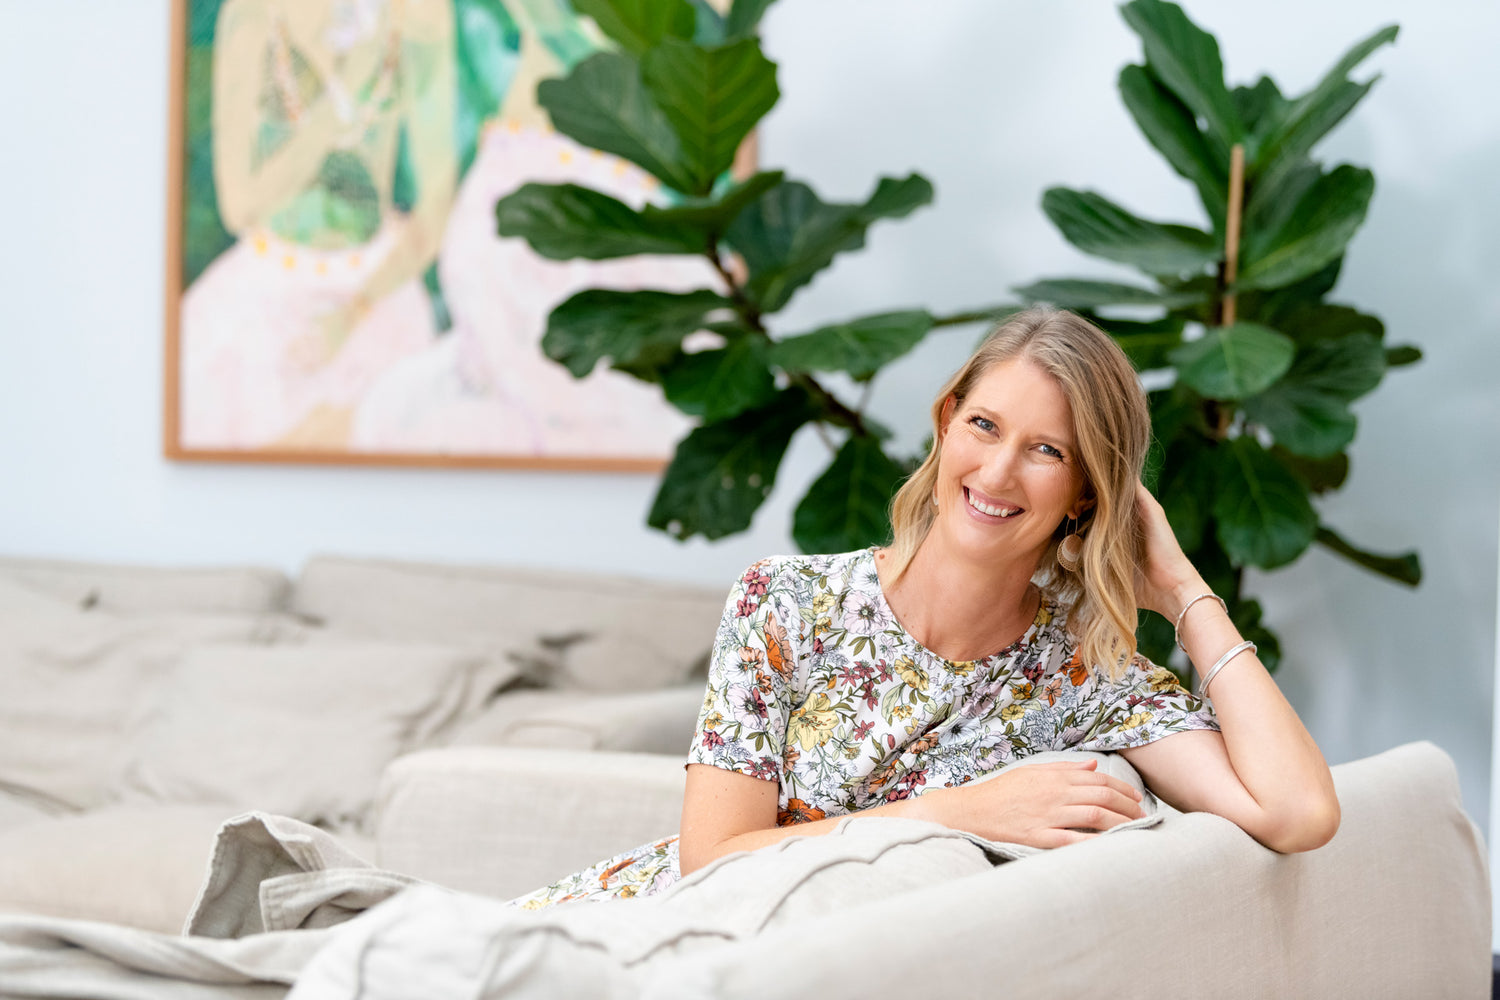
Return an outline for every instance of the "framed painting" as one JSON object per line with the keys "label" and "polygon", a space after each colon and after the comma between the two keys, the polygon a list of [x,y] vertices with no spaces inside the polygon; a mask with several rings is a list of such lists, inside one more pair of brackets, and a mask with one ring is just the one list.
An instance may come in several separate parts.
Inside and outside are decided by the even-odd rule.
{"label": "framed painting", "polygon": [[714,285],[707,262],[679,256],[559,262],[538,257],[523,241],[495,235],[494,202],[527,181],[584,183],[637,206],[660,197],[656,180],[628,162],[581,147],[553,131],[535,99],[536,84],[604,47],[603,36],[563,0],[174,0],[165,364],[165,453],[172,459],[194,460],[657,470],[689,424],[653,387],[608,369],[577,380],[540,350],[547,315],[558,302],[586,287],[689,289]]}

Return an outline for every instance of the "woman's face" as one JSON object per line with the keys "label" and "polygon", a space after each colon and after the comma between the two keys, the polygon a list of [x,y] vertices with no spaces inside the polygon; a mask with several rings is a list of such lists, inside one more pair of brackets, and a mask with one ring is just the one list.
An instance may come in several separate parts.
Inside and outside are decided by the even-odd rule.
{"label": "woman's face", "polygon": [[961,404],[950,402],[941,436],[937,491],[938,508],[936,525],[959,551],[982,559],[1026,557],[1030,566],[1038,564],[1059,524],[1067,517],[1077,517],[1091,502],[1083,499],[1085,482],[1076,450],[1071,409],[1058,383],[1030,360],[1019,358],[991,366]]}

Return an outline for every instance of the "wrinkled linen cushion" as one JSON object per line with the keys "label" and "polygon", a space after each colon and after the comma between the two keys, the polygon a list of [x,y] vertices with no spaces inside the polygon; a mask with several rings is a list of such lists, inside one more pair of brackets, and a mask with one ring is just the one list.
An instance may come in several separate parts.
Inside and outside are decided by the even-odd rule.
{"label": "wrinkled linen cushion", "polygon": [[271,611],[283,606],[290,584],[283,574],[273,569],[254,567],[147,567],[0,556],[0,576],[81,607],[93,607],[111,611],[157,613],[247,613]]}
{"label": "wrinkled linen cushion", "polygon": [[546,747],[556,749],[650,753],[681,756],[690,745],[703,699],[703,685],[691,684],[665,689],[627,693],[593,693],[575,689],[517,690],[498,698],[477,715],[456,727],[446,741],[451,745]]}
{"label": "wrinkled linen cushion", "polygon": [[434,740],[457,719],[475,708],[514,673],[514,669],[476,651],[424,644],[327,639],[296,646],[204,645],[187,652],[146,722],[124,776],[124,797],[133,800],[215,803],[269,811],[340,826],[362,823],[374,797],[382,770],[394,758]]}
{"label": "wrinkled linen cushion", "polygon": [[0,578],[0,783],[75,810],[109,802],[118,783],[123,748],[128,746],[172,669],[189,646],[208,641],[252,641],[260,635],[264,622],[260,615],[178,614],[118,615],[99,609],[87,610]]}
{"label": "wrinkled linen cushion", "polygon": [[721,590],[577,573],[500,569],[364,560],[323,556],[310,559],[297,581],[292,598],[294,610],[338,629],[380,637],[450,642],[477,641],[539,667],[551,682],[589,689],[618,691],[670,686],[685,681],[701,668],[722,613],[724,596]]}

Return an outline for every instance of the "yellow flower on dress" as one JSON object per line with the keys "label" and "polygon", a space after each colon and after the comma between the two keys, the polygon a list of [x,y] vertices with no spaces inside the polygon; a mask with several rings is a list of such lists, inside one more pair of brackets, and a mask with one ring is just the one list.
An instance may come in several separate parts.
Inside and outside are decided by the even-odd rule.
{"label": "yellow flower on dress", "polygon": [[831,737],[833,729],[837,726],[839,719],[826,694],[820,692],[808,698],[806,702],[792,712],[787,727],[787,744],[798,746],[806,751],[822,745]]}
{"label": "yellow flower on dress", "polygon": [[721,713],[714,711],[703,719],[703,728],[706,730],[715,730],[724,722],[724,718]]}
{"label": "yellow flower on dress", "polygon": [[1053,619],[1052,611],[1044,601],[1040,607],[1035,622],[1038,625],[1047,625],[1052,623]]}
{"label": "yellow flower on dress", "polygon": [[827,616],[834,606],[834,595],[824,592],[814,597],[812,604],[812,609],[817,616]]}
{"label": "yellow flower on dress", "polygon": [[824,615],[816,619],[814,623],[814,636],[821,636],[829,632],[832,626],[830,617]]}
{"label": "yellow flower on dress", "polygon": [[913,710],[911,706],[906,704],[898,704],[893,708],[892,715],[892,719],[905,719],[911,717]]}
{"label": "yellow flower on dress", "polygon": [[918,667],[911,656],[900,656],[894,664],[895,671],[908,686],[916,690],[926,690],[928,683],[928,675]]}
{"label": "yellow flower on dress", "polygon": [[972,673],[978,662],[970,660],[971,661],[949,661],[948,666],[949,671],[958,676],[965,677]]}
{"label": "yellow flower on dress", "polygon": [[1177,678],[1171,671],[1159,666],[1154,668],[1148,677],[1150,687],[1153,692],[1158,692],[1172,689],[1178,686]]}
{"label": "yellow flower on dress", "polygon": [[1134,714],[1125,720],[1121,726],[1121,729],[1130,729],[1137,728],[1149,722],[1152,717],[1151,713],[1147,711],[1141,711]]}
{"label": "yellow flower on dress", "polygon": [[1026,710],[1023,706],[1015,704],[1011,704],[1002,709],[1000,715],[1002,721],[1009,722],[1020,718],[1026,714]]}
{"label": "yellow flower on dress", "polygon": [[544,908],[549,904],[545,901],[537,898],[531,898],[520,904],[520,908],[533,911]]}

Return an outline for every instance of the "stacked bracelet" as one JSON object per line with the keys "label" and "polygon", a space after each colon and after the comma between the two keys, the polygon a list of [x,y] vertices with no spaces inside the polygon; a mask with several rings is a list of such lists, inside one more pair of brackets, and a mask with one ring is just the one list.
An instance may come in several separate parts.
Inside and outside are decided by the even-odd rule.
{"label": "stacked bracelet", "polygon": [[1222,598],[1211,592],[1206,592],[1191,599],[1185,604],[1174,625],[1174,640],[1179,649],[1186,653],[1187,651],[1180,638],[1180,630],[1188,610],[1196,603],[1202,600],[1209,599],[1216,600],[1227,615],[1227,604]]}
{"label": "stacked bracelet", "polygon": [[1235,657],[1242,652],[1246,651],[1257,652],[1257,647],[1253,642],[1246,640],[1230,648],[1203,676],[1203,680],[1200,689],[1200,697],[1208,698],[1208,689],[1210,684],[1220,670]]}

